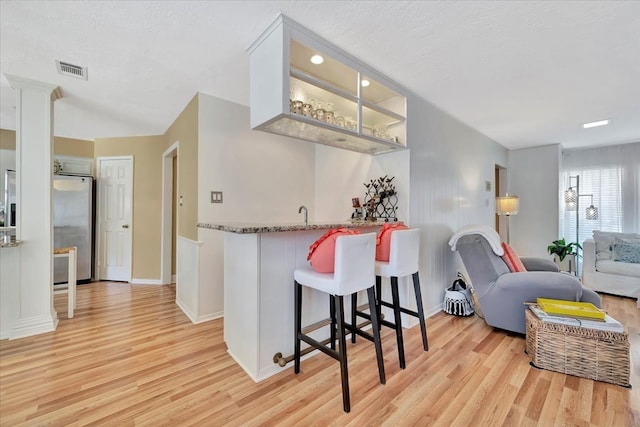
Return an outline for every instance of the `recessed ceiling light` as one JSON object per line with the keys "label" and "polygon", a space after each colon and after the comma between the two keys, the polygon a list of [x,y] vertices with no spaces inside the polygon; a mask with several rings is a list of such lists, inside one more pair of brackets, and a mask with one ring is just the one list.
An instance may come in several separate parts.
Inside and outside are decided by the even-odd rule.
{"label": "recessed ceiling light", "polygon": [[320,55],[318,55],[316,54],[311,57],[310,61],[314,64],[318,65],[323,63],[324,62],[324,58]]}
{"label": "recessed ceiling light", "polygon": [[370,85],[370,81],[365,79],[364,78],[361,82],[362,87],[368,87]]}
{"label": "recessed ceiling light", "polygon": [[582,127],[586,129],[589,128],[595,127],[608,125],[610,121],[609,119],[605,119],[607,120],[603,120],[587,123],[583,124]]}

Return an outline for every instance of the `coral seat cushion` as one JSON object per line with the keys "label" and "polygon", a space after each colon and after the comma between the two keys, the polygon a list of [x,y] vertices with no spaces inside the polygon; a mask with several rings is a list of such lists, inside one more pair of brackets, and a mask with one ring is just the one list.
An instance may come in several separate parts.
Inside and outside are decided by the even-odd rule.
{"label": "coral seat cushion", "polygon": [[391,236],[393,231],[400,230],[404,230],[409,229],[404,223],[400,222],[398,223],[385,223],[383,227],[380,231],[377,236],[376,243],[376,260],[379,261],[388,262],[390,254],[390,242]]}
{"label": "coral seat cushion", "polygon": [[349,230],[340,227],[336,229],[331,229],[328,231],[311,245],[309,249],[309,253],[307,259],[310,263],[312,268],[319,273],[334,273],[335,255],[335,244],[336,238],[342,235],[349,235],[360,234],[359,230]]}
{"label": "coral seat cushion", "polygon": [[508,267],[511,272],[526,272],[527,270],[514,249],[506,243],[502,242],[502,246],[504,250],[504,254],[502,257],[503,260]]}

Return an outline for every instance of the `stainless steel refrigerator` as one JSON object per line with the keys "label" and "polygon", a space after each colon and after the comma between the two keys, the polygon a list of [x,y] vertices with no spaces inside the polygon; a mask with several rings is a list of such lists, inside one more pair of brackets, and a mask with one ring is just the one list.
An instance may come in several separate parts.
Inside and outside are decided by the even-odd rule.
{"label": "stainless steel refrigerator", "polygon": [[[90,282],[92,275],[93,253],[93,223],[94,219],[93,178],[86,176],[54,175],[53,184],[53,215],[54,237],[54,248],[67,247],[73,246],[77,247],[77,282],[82,283]],[[66,258],[54,258],[54,283],[66,283],[68,272]]]}

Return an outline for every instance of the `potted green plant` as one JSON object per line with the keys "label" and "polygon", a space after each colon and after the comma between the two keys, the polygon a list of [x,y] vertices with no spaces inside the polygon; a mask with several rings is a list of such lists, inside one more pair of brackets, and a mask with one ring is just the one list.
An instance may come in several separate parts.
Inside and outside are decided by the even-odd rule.
{"label": "potted green plant", "polygon": [[575,257],[578,256],[578,249],[582,249],[581,245],[576,242],[567,243],[564,238],[553,241],[547,248],[548,253],[554,256],[554,262],[559,265],[560,270],[572,272],[575,270]]}

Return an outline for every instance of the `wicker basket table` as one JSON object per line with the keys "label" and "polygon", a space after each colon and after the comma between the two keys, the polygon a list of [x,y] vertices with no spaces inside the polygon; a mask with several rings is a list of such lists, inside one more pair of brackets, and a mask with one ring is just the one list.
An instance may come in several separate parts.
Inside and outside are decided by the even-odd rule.
{"label": "wicker basket table", "polygon": [[531,364],[536,367],[572,375],[629,387],[630,362],[628,334],[624,332],[615,332],[598,330],[541,321],[532,311],[526,308],[526,350],[531,360]]}

